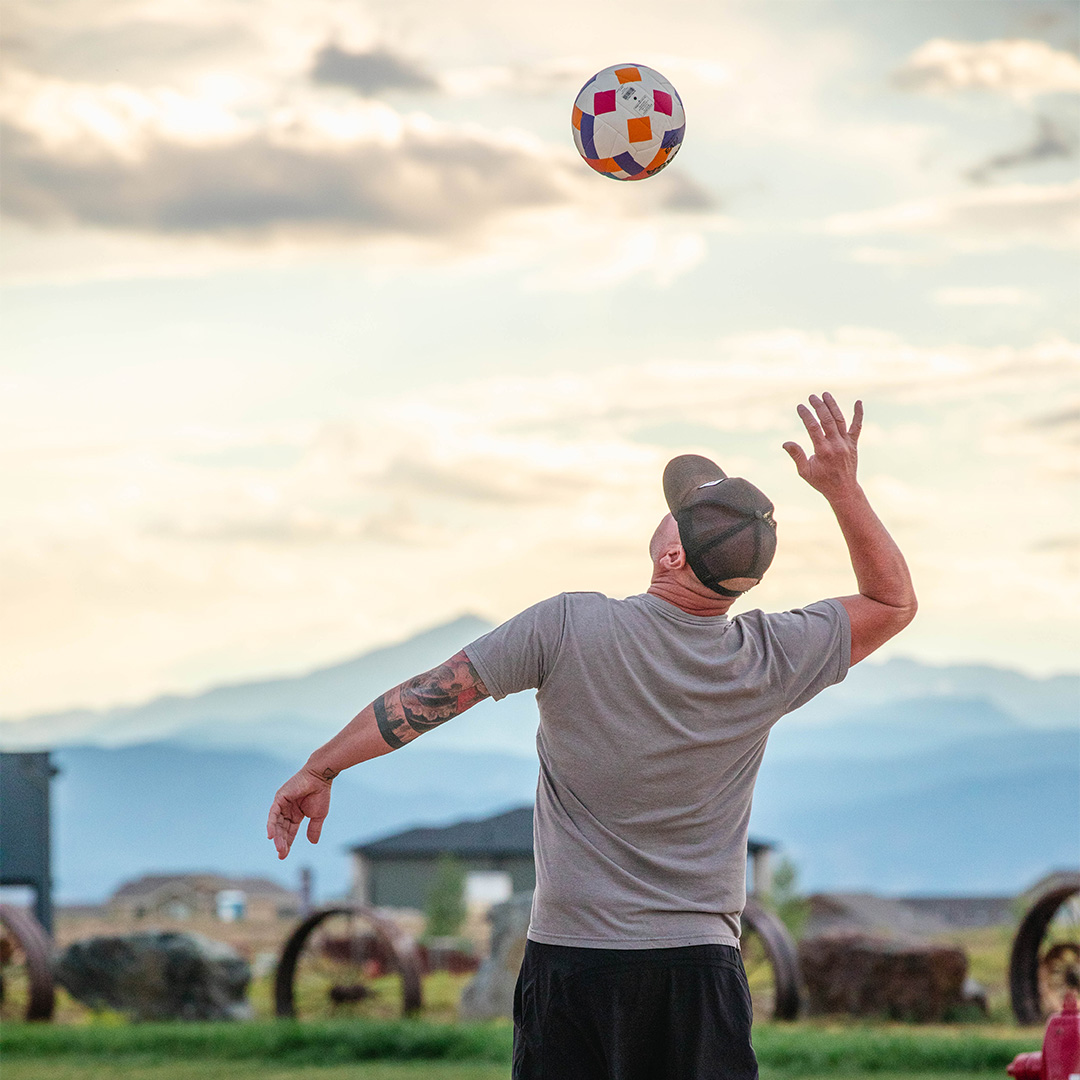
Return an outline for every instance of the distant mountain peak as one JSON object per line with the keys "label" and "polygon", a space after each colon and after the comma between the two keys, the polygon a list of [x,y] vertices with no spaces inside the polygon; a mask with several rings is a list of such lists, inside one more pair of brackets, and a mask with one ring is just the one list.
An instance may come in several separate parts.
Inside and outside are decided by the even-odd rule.
{"label": "distant mountain peak", "polygon": [[471,641],[491,629],[491,624],[473,614],[464,614],[408,638],[303,674],[228,683],[187,695],[165,694],[142,704],[95,711],[82,709],[33,717],[17,721],[0,719],[0,744],[9,749],[23,749],[80,743],[119,746],[167,738],[210,735],[208,743],[220,743],[232,728],[242,734],[260,728],[257,738],[241,737],[238,742],[266,744],[266,728],[280,722],[301,733],[305,727],[341,726],[382,691],[451,657]]}

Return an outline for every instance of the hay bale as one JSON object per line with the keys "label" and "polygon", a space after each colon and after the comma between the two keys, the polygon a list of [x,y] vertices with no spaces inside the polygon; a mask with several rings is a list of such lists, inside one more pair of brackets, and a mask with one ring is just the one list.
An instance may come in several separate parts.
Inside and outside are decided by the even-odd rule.
{"label": "hay bale", "polygon": [[811,1015],[839,1014],[924,1022],[945,1020],[963,1005],[968,958],[958,947],[861,934],[841,933],[806,939],[799,945],[799,958]]}

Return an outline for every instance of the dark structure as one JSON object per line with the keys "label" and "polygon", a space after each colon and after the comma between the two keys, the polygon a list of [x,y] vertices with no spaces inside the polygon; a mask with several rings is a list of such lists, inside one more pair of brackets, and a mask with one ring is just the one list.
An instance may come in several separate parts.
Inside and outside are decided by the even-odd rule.
{"label": "dark structure", "polygon": [[449,856],[460,859],[468,874],[480,872],[501,872],[509,876],[511,893],[527,892],[535,887],[532,830],[532,806],[526,806],[484,819],[466,821],[447,826],[415,828],[351,848],[354,861],[353,896],[357,902],[378,907],[423,909],[439,858]]}
{"label": "dark structure", "polygon": [[30,886],[35,892],[35,914],[38,921],[51,937],[53,930],[50,822],[50,780],[57,771],[51,764],[49,752],[28,752],[24,753],[0,753],[0,886]]}
{"label": "dark structure", "polygon": [[[536,886],[533,852],[532,805],[517,808],[487,818],[461,822],[447,826],[414,828],[350,848],[354,862],[352,897],[358,903],[379,907],[422,909],[440,857],[450,856],[462,861],[468,874],[501,873],[509,877],[508,895],[531,891]],[[762,894],[771,891],[770,854],[775,845],[751,839],[747,844],[752,866],[752,894]]]}

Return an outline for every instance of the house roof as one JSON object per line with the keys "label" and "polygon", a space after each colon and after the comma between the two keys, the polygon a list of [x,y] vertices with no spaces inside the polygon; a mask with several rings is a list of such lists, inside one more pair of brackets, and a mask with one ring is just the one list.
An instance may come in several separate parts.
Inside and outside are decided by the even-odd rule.
{"label": "house roof", "polygon": [[268,879],[255,877],[232,878],[210,873],[191,873],[187,874],[167,874],[147,875],[122,883],[113,895],[112,900],[135,899],[152,896],[164,890],[182,892],[199,891],[216,892],[235,888],[251,896],[265,896],[285,898],[296,898],[294,892]]}
{"label": "house roof", "polygon": [[513,809],[491,817],[460,822],[448,826],[414,828],[367,843],[355,845],[352,850],[369,858],[450,855],[465,857],[482,855],[519,856],[531,858],[533,853],[532,823],[533,811],[532,805]]}
{"label": "house roof", "polygon": [[[460,857],[481,856],[516,856],[533,858],[533,807],[529,804],[487,818],[464,821],[441,827],[418,827],[353,846],[351,850],[373,859],[451,855]],[[771,849],[774,845],[766,842],[750,840],[747,845],[751,853]]]}
{"label": "house roof", "polygon": [[809,936],[837,931],[864,931],[917,937],[943,933],[949,929],[948,925],[932,912],[916,912],[899,900],[870,894],[842,893],[813,894],[809,898],[810,910],[806,931]]}
{"label": "house roof", "polygon": [[918,937],[944,934],[956,929],[1006,925],[1014,918],[1014,899],[1009,896],[944,897],[932,896],[891,898],[868,894],[820,893],[810,897],[810,913],[807,926],[808,936],[841,931],[865,931]]}

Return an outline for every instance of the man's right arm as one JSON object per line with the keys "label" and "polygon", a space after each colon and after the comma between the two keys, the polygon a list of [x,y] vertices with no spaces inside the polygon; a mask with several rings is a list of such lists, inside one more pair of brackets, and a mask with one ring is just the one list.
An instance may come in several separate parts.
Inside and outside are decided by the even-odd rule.
{"label": "man's right arm", "polygon": [[278,789],[267,820],[267,836],[275,842],[279,858],[285,859],[302,822],[309,818],[307,834],[310,841],[316,844],[329,809],[332,781],[345,769],[395,750],[465,711],[489,694],[464,650],[442,664],[399,685],[369,704],[335,736],[311,755],[304,767]]}
{"label": "man's right arm", "polygon": [[826,497],[835,514],[849,552],[859,591],[857,595],[838,598],[847,612],[851,626],[851,665],[861,661],[909,624],[917,611],[917,603],[908,567],[898,547],[874,511],[857,480],[857,443],[862,424],[862,402],[856,402],[850,428],[831,393],[819,398],[814,394],[809,399],[814,411],[801,404],[797,407],[813,446],[813,454],[809,459],[798,444],[790,442],[783,444],[804,480]]}

